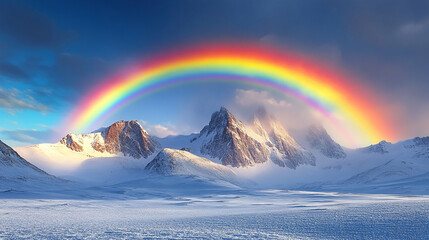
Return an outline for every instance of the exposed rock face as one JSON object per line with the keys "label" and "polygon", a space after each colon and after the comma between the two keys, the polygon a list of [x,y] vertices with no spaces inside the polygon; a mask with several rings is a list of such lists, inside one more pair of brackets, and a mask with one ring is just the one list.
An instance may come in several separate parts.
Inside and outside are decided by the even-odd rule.
{"label": "exposed rock face", "polygon": [[416,146],[420,146],[429,147],[429,137],[417,137],[413,139],[413,141]]}
{"label": "exposed rock face", "polygon": [[213,113],[209,124],[201,130],[199,137],[191,142],[201,142],[201,148],[200,152],[204,155],[220,159],[223,165],[230,165],[234,167],[244,167],[251,166],[271,160],[278,165],[284,167],[295,168],[302,164],[308,164],[315,165],[315,158],[312,154],[301,147],[274,118],[268,116],[264,109],[260,109],[255,115],[253,124],[247,125],[238,120],[226,109],[222,107],[218,112]]}
{"label": "exposed rock face", "polygon": [[126,156],[130,156],[136,158],[147,157],[155,152],[159,147],[158,142],[151,138],[138,122],[133,120],[134,121],[119,121],[106,128],[96,132],[88,134],[77,134],[79,135],[69,134],[60,141],[60,142],[72,150],[79,152],[84,152],[86,147],[90,146],[90,148],[99,152],[106,152],[114,154],[121,152]]}
{"label": "exposed rock face", "polygon": [[310,147],[319,151],[325,156],[329,158],[333,158],[337,159],[346,158],[346,154],[341,146],[333,140],[322,125],[316,125],[311,127],[310,128],[306,138],[310,145]]}
{"label": "exposed rock face", "polygon": [[266,110],[263,108],[259,108],[255,115],[253,125],[253,129],[260,135],[266,139],[266,144],[271,150],[271,160],[280,166],[284,167],[286,166],[293,169],[300,165],[306,164],[315,165],[315,157],[309,152],[300,146],[288,133],[284,128],[280,122],[279,122],[273,117],[267,114]]}
{"label": "exposed rock face", "polygon": [[232,170],[224,166],[213,162],[209,160],[195,155],[186,151],[166,148],[161,151],[158,154],[144,169],[150,171],[163,175],[183,175],[203,177],[210,179],[218,179],[228,181],[233,181],[236,175]]}
{"label": "exposed rock face", "polygon": [[391,145],[391,143],[383,140],[377,144],[371,145],[367,147],[363,148],[361,148],[361,152],[362,151],[369,153],[375,153],[384,154],[388,153],[387,146]]}
{"label": "exposed rock face", "polygon": [[221,160],[223,165],[230,165],[234,167],[240,167],[251,166],[257,163],[261,163],[266,162],[269,158],[269,151],[265,146],[251,137],[246,132],[246,128],[243,123],[239,121],[226,109],[222,107],[218,112],[213,113],[209,124],[202,129],[198,138],[203,139],[201,147],[201,153]]}
{"label": "exposed rock face", "polygon": [[103,137],[105,142],[105,148],[107,152],[114,153],[121,152],[132,157],[137,158],[143,157],[146,158],[150,155],[154,153],[159,146],[159,144],[153,139],[148,134],[141,126],[137,121],[120,121],[113,124],[102,132]]}
{"label": "exposed rock face", "polygon": [[65,145],[72,150],[77,152],[81,152],[83,151],[83,147],[78,142],[73,139],[73,135],[68,134],[68,135],[60,140],[60,144],[61,143]]}

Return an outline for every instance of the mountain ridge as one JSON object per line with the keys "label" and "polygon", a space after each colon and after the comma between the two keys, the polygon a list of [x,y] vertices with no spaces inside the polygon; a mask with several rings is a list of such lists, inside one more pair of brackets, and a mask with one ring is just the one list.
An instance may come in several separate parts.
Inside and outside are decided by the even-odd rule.
{"label": "mountain ridge", "polygon": [[[300,186],[317,186],[341,184],[345,186],[359,186],[367,184],[378,184],[406,179],[411,179],[415,176],[424,176],[429,170],[429,137],[419,137],[392,144],[384,141],[364,148],[356,149],[343,148],[331,138],[325,129],[320,125],[309,129],[310,137],[300,140],[307,141],[308,145],[302,145],[302,141],[298,143],[278,121],[263,109],[258,110],[250,123],[243,123],[224,107],[213,113],[209,122],[198,134],[171,136],[164,138],[151,137],[141,126],[136,124],[134,129],[126,124],[133,121],[120,121],[108,127],[89,134],[70,134],[65,137],[62,142],[55,144],[41,144],[36,147],[26,147],[16,148],[21,153],[35,165],[42,166],[33,161],[35,155],[45,159],[48,155],[57,162],[60,158],[63,164],[72,164],[68,157],[72,155],[77,157],[76,166],[91,166],[104,165],[108,159],[113,159],[110,163],[118,161],[115,167],[130,167],[143,170],[147,166],[166,148],[172,148],[179,151],[180,155],[193,154],[191,158],[203,158],[214,163],[219,163],[235,172],[238,177],[254,182],[262,186],[279,186],[285,188]],[[143,135],[154,141],[146,141],[157,148],[149,151],[150,155],[131,155],[133,149],[137,152],[149,149],[140,143],[144,140]],[[106,146],[104,139],[112,139],[108,148],[112,149],[110,154],[106,149],[99,151],[97,145]],[[178,155],[178,159],[166,158],[170,162],[180,161],[184,157]],[[74,150],[73,142],[77,143],[83,150]],[[98,158],[91,164],[82,164],[93,158]],[[120,140],[120,134],[125,135],[125,142]],[[131,165],[127,161],[134,161]],[[253,157],[260,156],[259,160]]]}
{"label": "mountain ridge", "polygon": [[158,149],[160,148],[159,143],[150,136],[136,120],[127,121],[121,120],[123,121],[118,121],[106,128],[100,128],[99,130],[86,134],[68,134],[59,141],[72,150],[78,152],[83,152],[85,147],[85,138],[91,138],[89,145],[95,150],[102,153],[107,152],[113,154],[122,153],[126,156],[130,156],[136,158],[146,158],[154,153]]}

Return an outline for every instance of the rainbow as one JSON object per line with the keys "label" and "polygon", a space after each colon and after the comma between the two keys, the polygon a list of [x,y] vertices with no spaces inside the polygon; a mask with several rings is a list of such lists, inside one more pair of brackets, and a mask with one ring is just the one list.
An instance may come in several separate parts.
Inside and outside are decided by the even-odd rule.
{"label": "rainbow", "polygon": [[358,145],[374,143],[392,136],[392,129],[387,122],[382,108],[378,107],[380,103],[375,94],[371,94],[369,90],[355,84],[352,78],[341,72],[331,70],[319,62],[309,60],[301,55],[277,49],[263,47],[256,45],[220,44],[194,47],[168,53],[139,65],[129,72],[114,77],[102,82],[89,91],[67,118],[65,124],[70,132],[83,132],[101,123],[103,119],[137,98],[153,91],[178,84],[195,81],[230,81],[254,84],[278,90],[300,99],[319,112],[344,136]]}

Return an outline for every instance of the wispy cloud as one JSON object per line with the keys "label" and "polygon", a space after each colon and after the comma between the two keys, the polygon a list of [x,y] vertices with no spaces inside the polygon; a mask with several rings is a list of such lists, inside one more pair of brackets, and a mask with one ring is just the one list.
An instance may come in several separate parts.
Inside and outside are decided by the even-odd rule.
{"label": "wispy cloud", "polygon": [[427,41],[429,38],[429,18],[419,21],[407,22],[399,26],[397,33],[400,38],[404,41],[410,42],[421,41]]}
{"label": "wispy cloud", "polygon": [[239,89],[236,92],[235,99],[238,104],[245,106],[264,105],[268,105],[278,107],[284,107],[291,106],[291,104],[284,100],[278,100],[272,97],[272,94],[266,91],[245,90]]}
{"label": "wispy cloud", "polygon": [[43,112],[47,112],[51,109],[47,106],[38,102],[35,98],[28,94],[17,89],[9,89],[7,90],[0,88],[0,108],[3,108],[10,111],[25,109],[29,109]]}
{"label": "wispy cloud", "polygon": [[2,139],[9,140],[10,140],[19,144],[20,145],[37,144],[41,143],[50,142],[53,140],[51,139],[55,132],[51,129],[38,130],[36,129],[22,129],[10,130],[0,129],[0,135],[2,135]]}
{"label": "wispy cloud", "polygon": [[179,133],[173,129],[176,127],[172,126],[165,126],[160,124],[152,125],[144,121],[141,120],[139,121],[147,132],[151,135],[162,138],[167,136],[174,135],[179,135]]}
{"label": "wispy cloud", "polygon": [[281,96],[277,96],[271,92],[266,91],[262,91],[237,89],[235,95],[235,101],[228,106],[241,120],[251,120],[255,111],[262,106],[266,108],[269,113],[275,115],[278,120],[283,123],[286,128],[291,129],[305,129],[310,125],[320,121],[320,114],[312,109],[302,102],[294,99],[290,99],[283,95]]}

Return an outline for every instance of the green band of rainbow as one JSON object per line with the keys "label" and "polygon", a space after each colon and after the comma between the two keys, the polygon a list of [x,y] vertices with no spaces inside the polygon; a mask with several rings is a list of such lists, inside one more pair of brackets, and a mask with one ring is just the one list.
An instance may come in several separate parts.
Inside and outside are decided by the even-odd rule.
{"label": "green band of rainbow", "polygon": [[392,130],[383,117],[384,111],[376,107],[378,103],[377,98],[368,94],[342,74],[332,72],[320,67],[320,65],[304,59],[296,54],[286,53],[256,46],[240,46],[230,45],[199,47],[173,53],[144,64],[139,70],[125,76],[116,77],[112,80],[104,81],[87,93],[69,117],[66,124],[72,132],[86,131],[106,115],[115,111],[133,99],[155,90],[189,81],[232,81],[255,84],[276,89],[303,100],[326,117],[346,135],[354,137],[356,143],[361,144],[373,143],[388,138],[392,135]]}

